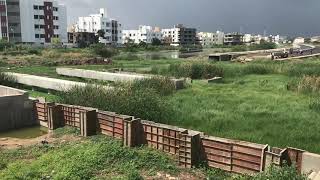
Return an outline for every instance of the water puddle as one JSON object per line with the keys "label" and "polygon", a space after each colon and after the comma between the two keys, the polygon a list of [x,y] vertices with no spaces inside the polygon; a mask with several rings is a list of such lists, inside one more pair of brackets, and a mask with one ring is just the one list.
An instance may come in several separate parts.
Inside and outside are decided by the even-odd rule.
{"label": "water puddle", "polygon": [[35,127],[31,127],[14,130],[5,132],[0,132],[0,138],[12,138],[25,139],[29,139],[39,137],[48,133],[48,132],[47,128],[39,126],[33,126]]}

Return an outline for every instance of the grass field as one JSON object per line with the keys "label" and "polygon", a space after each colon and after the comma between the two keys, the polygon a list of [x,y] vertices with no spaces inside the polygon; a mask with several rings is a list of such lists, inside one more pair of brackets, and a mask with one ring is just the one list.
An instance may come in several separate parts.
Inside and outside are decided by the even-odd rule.
{"label": "grass field", "polygon": [[240,180],[265,180],[269,179],[276,180],[292,179],[301,180],[307,180],[304,176],[297,175],[294,168],[272,169],[266,172],[258,174],[252,177],[226,173],[221,170],[209,169],[202,167],[195,169],[186,169],[178,167],[173,157],[158,151],[144,147],[134,148],[123,147],[119,141],[101,135],[93,136],[88,138],[78,137],[79,131],[72,128],[62,128],[54,131],[47,145],[35,144],[25,147],[25,146],[15,149],[4,149],[0,148],[0,176],[2,180],[21,179],[92,179],[132,180],[155,179],[167,179],[171,178],[180,179],[207,179],[212,180],[223,179],[230,180],[235,179]]}
{"label": "grass field", "polygon": [[[266,144],[273,146],[283,147],[290,146],[307,150],[313,152],[320,153],[320,146],[316,146],[320,139],[319,129],[320,125],[320,108],[312,108],[313,104],[319,105],[319,93],[301,93],[287,88],[289,84],[298,82],[304,75],[320,76],[320,59],[310,59],[306,60],[301,60],[285,62],[281,62],[261,61],[244,64],[224,62],[214,63],[217,66],[222,68],[224,72],[224,82],[217,84],[209,84],[205,81],[201,80],[195,80],[187,89],[179,91],[172,95],[165,97],[173,110],[172,118],[161,121],[171,124],[201,131],[211,135],[232,138]],[[166,60],[134,60],[130,61],[122,60],[117,60],[111,65],[100,65],[72,66],[72,67],[104,71],[114,68],[122,68],[127,71],[151,73],[153,67],[167,68],[172,64],[178,64],[188,60]],[[28,67],[14,67],[9,71],[31,74],[62,78],[55,73],[55,67],[37,66],[32,66]],[[32,96],[45,96],[52,100],[56,100],[56,96],[37,92],[30,91]]]}

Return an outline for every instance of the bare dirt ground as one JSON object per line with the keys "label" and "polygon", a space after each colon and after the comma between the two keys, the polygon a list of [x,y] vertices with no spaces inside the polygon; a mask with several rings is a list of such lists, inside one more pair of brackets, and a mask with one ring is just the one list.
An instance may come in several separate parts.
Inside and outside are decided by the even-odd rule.
{"label": "bare dirt ground", "polygon": [[72,135],[67,135],[57,138],[53,137],[53,135],[52,133],[48,133],[48,134],[36,138],[30,139],[26,139],[8,138],[0,138],[0,148],[5,149],[13,149],[30,146],[38,144],[42,144],[43,141],[45,141],[50,144],[53,143],[58,142],[73,141],[79,139],[79,137],[71,136]]}

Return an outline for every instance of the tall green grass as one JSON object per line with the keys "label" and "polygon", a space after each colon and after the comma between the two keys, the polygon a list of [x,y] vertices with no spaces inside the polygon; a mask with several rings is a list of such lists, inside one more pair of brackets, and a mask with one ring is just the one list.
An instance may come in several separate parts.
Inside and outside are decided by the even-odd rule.
{"label": "tall green grass", "polygon": [[193,62],[189,62],[178,64],[171,64],[168,71],[170,74],[176,77],[188,77],[194,79],[207,79],[219,76],[220,77],[224,76],[223,75],[223,69],[218,67],[213,64],[207,62],[199,61],[200,62],[195,61]]}
{"label": "tall green grass", "polygon": [[16,79],[13,77],[9,75],[5,74],[5,73],[0,71],[0,85],[3,85],[12,87],[16,85]]}
{"label": "tall green grass", "polygon": [[14,150],[0,150],[0,175],[1,179],[87,179],[98,178],[96,179],[120,178],[127,179],[139,177],[141,172],[152,173],[159,171],[170,173],[175,173],[179,171],[172,159],[157,151],[145,148],[130,149],[122,146],[121,142],[116,141],[102,136],[95,136],[87,139],[77,140],[73,142],[67,142],[45,146],[36,146]]}
{"label": "tall green grass", "polygon": [[164,95],[172,94],[175,90],[171,81],[166,78],[155,78],[157,77],[151,79],[119,84],[110,90],[100,86],[94,86],[90,85],[85,87],[75,87],[67,92],[60,93],[60,102],[68,104],[80,105],[90,107],[98,108],[102,110],[111,111],[127,115],[135,116],[139,118],[160,122],[164,122],[169,119],[172,113],[172,110],[164,97]]}

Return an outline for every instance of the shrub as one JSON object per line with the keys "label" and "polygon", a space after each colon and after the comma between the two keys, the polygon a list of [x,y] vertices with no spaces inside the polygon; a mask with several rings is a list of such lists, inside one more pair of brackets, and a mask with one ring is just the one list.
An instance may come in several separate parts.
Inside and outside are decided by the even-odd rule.
{"label": "shrub", "polygon": [[271,68],[264,64],[250,64],[246,66],[243,70],[243,74],[266,74],[271,73],[274,71]]}
{"label": "shrub", "polygon": [[11,87],[15,85],[16,84],[16,80],[15,78],[4,73],[0,71],[0,85],[11,86]]}
{"label": "shrub", "polygon": [[94,44],[90,46],[90,48],[94,54],[98,55],[105,58],[109,58],[119,53],[118,52],[116,49],[109,47],[106,46],[102,44],[98,43],[99,44]]}
{"label": "shrub", "polygon": [[300,81],[298,84],[297,88],[298,92],[307,93],[319,93],[320,89],[320,77],[312,76],[304,76]]}
{"label": "shrub", "polygon": [[307,180],[308,178],[304,175],[300,175],[296,170],[294,166],[286,166],[281,168],[273,166],[266,171],[257,175],[249,179],[256,180]]}
{"label": "shrub", "polygon": [[147,89],[152,89],[154,90],[161,95],[169,95],[175,92],[175,86],[171,79],[167,77],[153,77],[149,79],[138,80],[134,81],[132,85],[133,90],[137,90],[146,88]]}
{"label": "shrub", "polygon": [[169,71],[173,76],[180,77],[188,77],[194,79],[205,79],[212,78],[218,76],[223,76],[223,69],[212,64],[207,62],[187,62],[189,63],[175,64],[170,65],[169,70]]}
{"label": "shrub", "polygon": [[10,48],[14,46],[13,44],[5,40],[0,40],[0,51],[4,51],[6,48]]}
{"label": "shrub", "polygon": [[36,49],[32,49],[28,50],[28,53],[31,54],[37,55],[41,55],[41,51]]}
{"label": "shrub", "polygon": [[312,100],[309,104],[309,109],[313,110],[317,112],[320,112],[320,100],[318,99],[314,100]]}
{"label": "shrub", "polygon": [[67,92],[59,94],[61,98],[60,100],[62,103],[78,105],[97,108],[108,111],[113,111],[121,114],[130,115],[149,120],[160,122],[169,118],[171,114],[171,109],[166,101],[162,98],[160,94],[153,89],[147,88],[140,88],[140,85],[136,85],[134,89],[131,84],[125,84],[127,85],[118,86],[111,89],[106,89],[103,87],[97,86],[75,87]]}

